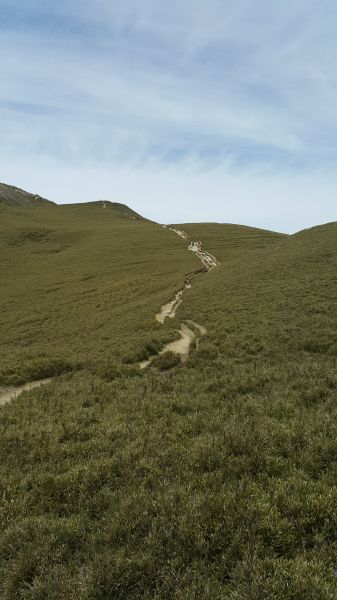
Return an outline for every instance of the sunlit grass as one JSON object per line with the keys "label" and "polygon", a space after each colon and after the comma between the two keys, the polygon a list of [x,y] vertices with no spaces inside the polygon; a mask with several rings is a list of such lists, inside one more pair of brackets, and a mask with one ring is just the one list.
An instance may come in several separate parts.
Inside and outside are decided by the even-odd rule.
{"label": "sunlit grass", "polygon": [[[37,228],[53,228],[54,241],[26,241],[24,245],[6,247],[7,301],[2,298],[3,378],[28,376],[32,360],[71,360],[74,368],[44,387],[25,394],[0,410],[1,494],[0,589],[4,600],[57,598],[102,599],[305,600],[333,600],[336,596],[336,506],[337,370],[336,224],[310,230],[289,238],[255,230],[207,225],[189,229],[222,262],[218,269],[196,277],[171,326],[189,318],[207,327],[208,332],[184,364],[165,370],[171,356],[161,358],[163,371],[154,368],[141,373],[131,362],[160,349],[163,338],[175,335],[168,326],[157,326],[153,319],[159,304],[171,298],[183,275],[196,265],[183,240],[154,225],[117,219],[107,224],[93,206],[78,212],[70,208],[47,227],[45,214],[28,216]],[[33,249],[35,244],[56,245],[72,228],[77,232],[67,249],[46,262]],[[1,238],[17,239],[17,231],[28,230],[27,214],[8,217]],[[31,342],[28,360],[21,345],[26,327]],[[46,290],[60,284],[66,281],[48,306]],[[102,321],[86,317],[100,303]],[[47,317],[51,333],[47,340],[39,329]]]}

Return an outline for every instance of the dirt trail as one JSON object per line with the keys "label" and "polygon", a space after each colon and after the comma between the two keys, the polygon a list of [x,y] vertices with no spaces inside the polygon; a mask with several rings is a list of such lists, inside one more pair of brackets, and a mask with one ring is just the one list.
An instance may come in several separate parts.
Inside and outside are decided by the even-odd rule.
{"label": "dirt trail", "polygon": [[[179,331],[180,335],[180,339],[169,343],[157,354],[151,357],[147,360],[139,363],[139,368],[144,369],[149,366],[156,357],[167,352],[172,352],[180,356],[182,362],[186,361],[193,343],[198,348],[200,337],[206,335],[207,331],[206,328],[192,321],[187,321],[186,323],[182,323]],[[163,225],[163,228],[168,229],[181,237],[189,243],[188,249],[196,254],[202,263],[205,272],[217,267],[218,263],[215,257],[203,250],[200,241],[193,241],[187,233],[181,230]],[[196,271],[186,276],[184,287],[176,293],[173,299],[162,306],[160,311],[155,317],[157,321],[163,324],[166,318],[174,318],[177,310],[183,300],[184,291],[192,287],[191,279],[201,271]],[[27,383],[21,386],[0,388],[0,406],[5,404],[18,396],[24,391],[28,391],[46,384],[53,380],[49,378]],[[106,203],[102,201],[103,208],[106,208]],[[131,219],[136,219],[132,215]]]}
{"label": "dirt trail", "polygon": [[[170,227],[164,225],[163,227],[175,233],[184,239],[190,242],[188,248],[188,250],[195,253],[202,263],[205,271],[209,271],[217,267],[219,263],[215,257],[202,249],[201,241],[193,241],[187,233],[181,230]],[[177,292],[172,300],[162,306],[160,311],[156,316],[157,321],[163,324],[166,318],[174,318],[177,310],[183,300],[184,290],[192,288],[191,278],[199,272],[197,271],[186,277],[185,284],[181,290]]]}
{"label": "dirt trail", "polygon": [[0,406],[5,404],[15,398],[23,392],[39,387],[48,383],[53,380],[50,378],[44,379],[24,384],[20,386],[14,387],[10,387],[0,388]]}
{"label": "dirt trail", "polygon": [[197,254],[198,257],[201,261],[208,271],[218,266],[218,263],[215,257],[210,254],[202,249],[201,244],[201,242],[197,241],[193,241],[195,242],[191,242],[189,246],[189,250]]}
{"label": "dirt trail", "polygon": [[[187,321],[187,323],[182,323],[179,331],[180,335],[180,339],[167,344],[160,352],[139,363],[139,368],[144,369],[150,365],[156,357],[164,354],[170,352],[180,355],[182,363],[186,361],[193,343],[198,348],[200,337],[206,335],[207,331],[206,328],[192,321]],[[196,254],[202,263],[205,272],[217,267],[219,263],[215,257],[203,250],[200,241],[193,241],[187,233],[181,230],[163,225],[163,228],[170,230],[189,242],[188,249]],[[171,301],[163,305],[155,317],[157,321],[163,324],[166,318],[174,318],[177,310],[183,301],[184,290],[192,288],[191,278],[201,271],[196,271],[186,277],[185,284],[183,288],[177,292]]]}
{"label": "dirt trail", "polygon": [[160,312],[156,316],[156,320],[161,323],[163,323],[167,317],[174,318],[175,315],[178,308],[182,302],[183,298],[183,291],[185,290],[180,290],[174,297],[171,301],[166,304],[162,306]]}
{"label": "dirt trail", "polygon": [[179,331],[181,338],[169,343],[157,354],[150,357],[146,360],[142,361],[139,365],[140,369],[144,369],[150,365],[157,357],[166,353],[167,352],[172,352],[179,355],[181,357],[181,361],[184,362],[187,360],[192,344],[194,344],[198,348],[200,336],[207,334],[207,329],[192,321],[188,321],[185,325],[183,322]]}

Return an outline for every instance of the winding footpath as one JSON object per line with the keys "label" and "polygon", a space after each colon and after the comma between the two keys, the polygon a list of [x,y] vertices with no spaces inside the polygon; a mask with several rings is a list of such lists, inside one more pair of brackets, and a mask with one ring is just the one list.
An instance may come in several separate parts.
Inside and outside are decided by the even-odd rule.
{"label": "winding footpath", "polygon": [[[140,369],[146,369],[159,356],[168,352],[172,352],[180,356],[181,362],[185,362],[187,359],[193,344],[198,347],[200,337],[206,335],[207,331],[206,328],[192,321],[188,321],[181,324],[179,331],[180,339],[169,343],[158,353],[139,363]],[[212,270],[218,266],[218,261],[214,256],[203,250],[200,241],[193,241],[187,233],[181,230],[163,225],[163,228],[168,229],[189,242],[188,249],[196,254],[202,263],[204,272]],[[160,311],[155,317],[157,321],[163,324],[167,318],[174,318],[177,310],[183,301],[184,290],[192,288],[191,278],[201,272],[195,271],[186,277],[185,284],[183,288],[176,293],[172,300],[162,306]]]}
{"label": "winding footpath", "polygon": [[44,379],[31,382],[20,386],[12,387],[11,386],[5,387],[0,387],[0,406],[3,405],[12,400],[25,391],[28,391],[46,384],[52,381],[52,377],[47,379]]}
{"label": "winding footpath", "polygon": [[[163,225],[162,227],[171,231],[189,242],[188,250],[195,253],[202,263],[202,269],[194,272],[186,276],[184,287],[176,293],[172,300],[162,306],[159,313],[154,316],[159,323],[163,324],[167,318],[174,318],[177,310],[183,301],[184,290],[192,288],[192,278],[201,272],[206,272],[218,267],[218,262],[215,257],[202,249],[202,245],[200,241],[195,241],[185,232],[181,230]],[[193,345],[197,348],[199,344],[200,337],[206,335],[207,331],[205,327],[189,320],[181,324],[179,331],[180,339],[169,343],[157,354],[150,357],[146,360],[139,363],[140,369],[146,369],[159,356],[169,352],[179,355],[182,363],[186,361]],[[53,380],[49,378],[30,382],[20,386],[4,387],[0,387],[0,406],[5,404],[18,397],[22,392],[31,390],[48,383]],[[103,208],[107,207],[103,202]]]}

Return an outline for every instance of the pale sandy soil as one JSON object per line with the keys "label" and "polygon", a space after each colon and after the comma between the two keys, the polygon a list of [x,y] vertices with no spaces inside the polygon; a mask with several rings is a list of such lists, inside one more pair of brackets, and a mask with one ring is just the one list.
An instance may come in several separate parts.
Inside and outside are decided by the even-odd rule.
{"label": "pale sandy soil", "polygon": [[[189,289],[192,287],[191,278],[193,274],[187,278],[185,282],[184,288],[177,292],[172,300],[162,306],[159,313],[156,314],[156,320],[163,324],[166,318],[174,318],[177,310],[183,300],[183,294],[185,289]],[[218,266],[218,260],[210,254],[202,249],[201,242],[197,241],[191,241],[188,247],[188,249],[196,254],[208,272],[209,271]],[[175,233],[184,239],[190,240],[188,234],[183,231],[163,225],[163,227]]]}
{"label": "pale sandy soil", "polygon": [[[172,352],[180,356],[182,362],[186,361],[193,343],[198,347],[200,337],[206,335],[207,331],[206,328],[192,321],[186,323],[182,323],[179,331],[180,335],[180,339],[166,345],[159,353],[139,363],[140,369],[144,369],[150,365],[157,356],[165,354],[167,352]],[[184,231],[163,225],[163,227],[175,233],[184,239],[190,242],[188,249],[196,254],[204,266],[207,272],[218,266],[218,262],[215,257],[202,249],[201,242],[192,240]],[[172,300],[161,307],[160,312],[155,315],[156,320],[162,324],[164,323],[166,318],[174,318],[177,310],[183,301],[183,296],[185,289],[189,289],[192,287],[191,278],[195,273],[193,273],[186,278],[184,288],[177,292]]]}
{"label": "pale sandy soil", "polygon": [[183,290],[180,290],[174,297],[171,301],[166,304],[162,306],[160,312],[156,316],[156,320],[161,323],[165,323],[164,322],[166,318],[174,318],[177,309],[182,302]]}
{"label": "pale sandy soil", "polygon": [[[193,343],[197,344],[200,336],[206,334],[207,332],[206,328],[197,324],[192,321],[188,321],[188,324],[182,323],[181,327],[179,331],[181,338],[173,342],[168,343],[158,354],[154,355],[148,359],[139,363],[139,368],[144,369],[150,365],[155,358],[168,352],[172,352],[180,356],[182,363],[186,361]],[[198,333],[196,333],[187,325],[194,326]]]}
{"label": "pale sandy soil", "polygon": [[[180,356],[182,362],[186,361],[193,343],[198,347],[200,337],[206,335],[207,331],[206,328],[192,321],[186,323],[182,323],[179,331],[180,335],[180,339],[166,345],[159,353],[159,356],[167,352],[172,352]],[[207,271],[208,271],[218,266],[217,259],[202,249],[201,242],[191,240],[188,234],[183,231],[163,225],[163,227],[175,233],[184,239],[190,242],[188,249],[196,254]],[[185,290],[192,288],[191,278],[195,273],[192,274],[186,278],[184,288],[177,292],[172,300],[161,307],[160,311],[155,317],[157,321],[163,324],[166,318],[174,318],[177,310],[183,300],[183,294]],[[30,390],[50,382],[51,378],[30,382],[20,386],[12,387],[0,388],[0,406],[5,404],[20,395],[22,392]],[[150,365],[158,354],[151,357],[147,360],[139,363],[139,367],[143,369]],[[106,208],[106,203],[102,201],[103,208]]]}
{"label": "pale sandy soil", "polygon": [[3,405],[17,397],[20,394],[25,391],[28,391],[35,388],[48,383],[53,379],[47,378],[49,379],[45,379],[36,381],[24,384],[24,385],[13,387],[0,388],[0,405]]}
{"label": "pale sandy soil", "polygon": [[210,270],[218,266],[218,263],[216,259],[212,255],[207,252],[202,250],[201,243],[198,241],[193,241],[195,242],[191,242],[189,246],[189,250],[197,254],[198,257],[206,268],[208,270]]}

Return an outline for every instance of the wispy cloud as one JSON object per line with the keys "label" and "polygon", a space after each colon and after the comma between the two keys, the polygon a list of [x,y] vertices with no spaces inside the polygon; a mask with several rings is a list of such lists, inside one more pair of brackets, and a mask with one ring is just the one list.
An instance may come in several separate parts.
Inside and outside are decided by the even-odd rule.
{"label": "wispy cloud", "polygon": [[[79,190],[89,168],[100,173],[100,181],[110,181],[116,195],[110,173],[133,173],[136,178],[152,176],[154,202],[161,182],[173,190],[188,180],[217,181],[218,191],[211,184],[214,213],[217,198],[228,191],[229,184],[238,201],[246,189],[233,181],[253,181],[259,190],[270,189],[271,177],[273,192],[300,181],[307,194],[306,178],[317,192],[327,176],[330,182],[327,202],[332,206],[331,192],[335,179],[337,116],[336,28],[337,6],[332,0],[301,0],[272,3],[265,0],[191,1],[165,3],[152,0],[97,1],[79,0],[51,2],[0,0],[0,159],[3,171],[2,179],[17,166],[18,171],[12,182],[26,184],[21,174],[33,171],[35,189],[40,190],[40,175],[34,166],[48,162],[54,195],[69,196],[59,182],[70,167],[77,174]],[[106,191],[97,181],[96,194]],[[118,189],[119,199],[125,199],[122,189]],[[186,196],[185,205],[191,211],[190,201]]]}

